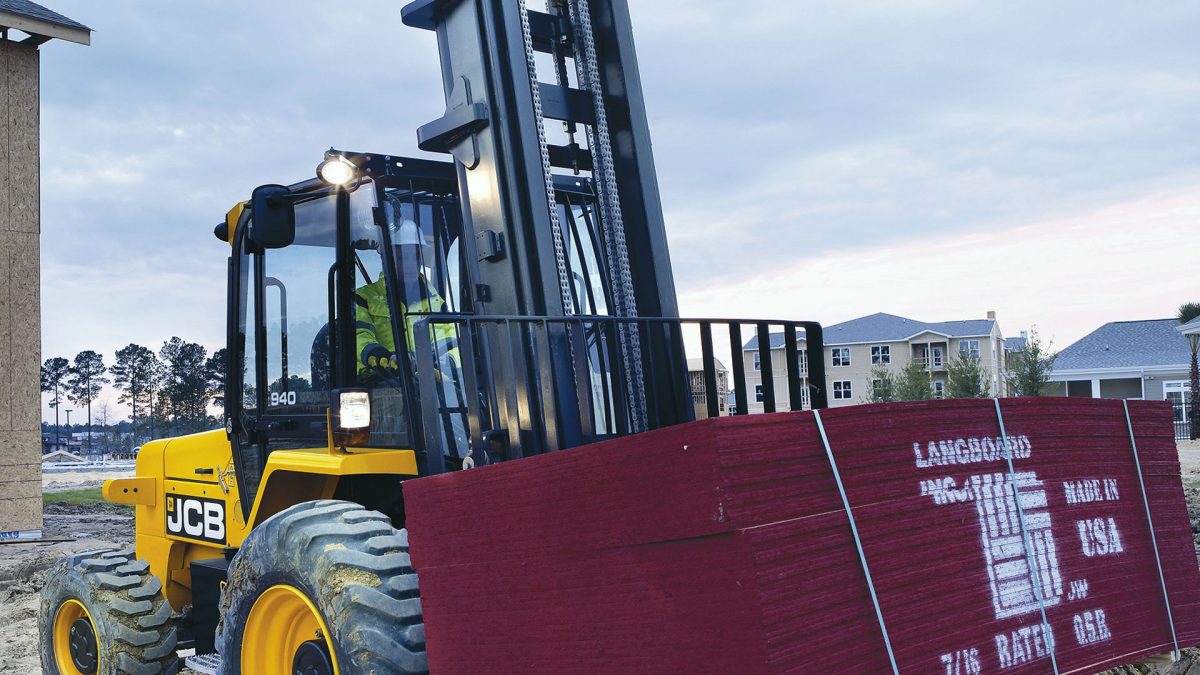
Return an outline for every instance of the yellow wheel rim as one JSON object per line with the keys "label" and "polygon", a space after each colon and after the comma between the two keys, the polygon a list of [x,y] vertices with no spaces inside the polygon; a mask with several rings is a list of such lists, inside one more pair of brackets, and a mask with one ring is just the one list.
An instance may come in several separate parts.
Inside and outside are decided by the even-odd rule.
{"label": "yellow wheel rim", "polygon": [[[60,605],[55,617],[53,631],[53,648],[55,661],[59,675],[90,675],[100,671],[100,656],[95,637],[95,624],[83,604],[73,598]],[[80,633],[86,632],[80,620],[85,621],[91,633],[91,643],[95,666],[86,670],[80,670],[72,656],[72,643],[74,640],[77,651],[82,648],[86,653],[87,649],[80,643],[87,638]],[[88,654],[81,654],[82,661],[88,662]]]}
{"label": "yellow wheel rim", "polygon": [[322,641],[331,659],[335,675],[340,675],[328,629],[316,608],[304,593],[290,585],[277,585],[268,589],[254,602],[244,627],[241,652],[241,671],[258,675],[284,675],[292,672],[293,659],[303,644],[309,641]]}

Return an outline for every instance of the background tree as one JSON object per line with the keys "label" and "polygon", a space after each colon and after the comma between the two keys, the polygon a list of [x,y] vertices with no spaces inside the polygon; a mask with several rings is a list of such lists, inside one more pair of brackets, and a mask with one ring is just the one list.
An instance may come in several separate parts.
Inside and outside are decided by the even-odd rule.
{"label": "background tree", "polygon": [[913,360],[906,365],[895,380],[895,400],[904,401],[931,400],[932,392],[930,372],[919,361]]}
{"label": "background tree", "polygon": [[67,383],[68,387],[68,398],[78,406],[86,406],[87,414],[88,449],[92,449],[92,439],[91,435],[92,415],[91,409],[92,403],[100,394],[104,385],[110,381],[104,375],[106,369],[101,355],[91,350],[86,350],[76,355]]}
{"label": "background tree", "polygon": [[948,366],[947,393],[948,398],[987,398],[991,396],[987,375],[981,365],[981,360],[978,356],[961,353],[952,357]]}
{"label": "background tree", "polygon": [[66,358],[58,357],[52,357],[43,363],[40,376],[42,392],[51,393],[50,407],[55,410],[55,434],[56,446],[60,440],[59,408],[63,397],[63,391],[66,387],[66,380],[70,372],[70,363]]}
{"label": "background tree", "polygon": [[224,394],[226,375],[226,366],[227,352],[225,347],[215,351],[211,357],[206,361],[205,369],[213,405],[224,409]]}
{"label": "background tree", "polygon": [[1051,352],[1051,344],[1043,345],[1036,331],[1031,329],[1025,345],[1009,354],[1008,369],[1005,375],[1012,396],[1039,396],[1046,395],[1047,384],[1058,354]]}
{"label": "background tree", "polygon": [[188,433],[202,429],[208,422],[207,408],[210,397],[209,377],[206,369],[207,351],[202,345],[185,341],[177,337],[172,337],[159,352],[164,366],[164,376],[158,394],[158,401],[162,414],[171,421],[173,428],[178,432]]}
{"label": "background tree", "polygon": [[[1200,340],[1200,335],[1188,335],[1191,356],[1190,367],[1189,428],[1191,441],[1200,438],[1200,424],[1197,423],[1200,418],[1200,369],[1198,365],[1197,353]],[[1178,320],[1181,325],[1186,324],[1200,317],[1200,303],[1185,303],[1179,307],[1177,315]]]}
{"label": "background tree", "polygon": [[151,420],[153,415],[154,394],[162,368],[157,356],[152,350],[138,344],[130,344],[116,352],[116,362],[110,369],[113,379],[113,385],[120,393],[118,401],[131,407],[131,422],[136,430],[140,411],[149,410]]}
{"label": "background tree", "polygon": [[896,378],[889,369],[884,366],[875,366],[871,370],[868,378],[865,401],[869,403],[879,403],[896,401]]}
{"label": "background tree", "polygon": [[99,423],[102,436],[102,452],[111,452],[114,445],[114,436],[116,432],[116,427],[112,423],[114,414],[109,398],[98,400],[96,406],[96,417]]}

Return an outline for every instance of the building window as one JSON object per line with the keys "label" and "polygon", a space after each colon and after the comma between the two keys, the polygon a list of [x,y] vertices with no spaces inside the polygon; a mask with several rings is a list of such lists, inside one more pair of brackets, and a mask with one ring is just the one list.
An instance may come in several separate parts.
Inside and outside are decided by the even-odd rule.
{"label": "building window", "polygon": [[959,345],[960,357],[978,359],[981,357],[980,344],[980,340],[960,340]]}
{"label": "building window", "polygon": [[753,366],[753,370],[757,371],[761,371],[761,353],[756,351],[752,353]]}
{"label": "building window", "polygon": [[755,385],[755,398],[756,402],[763,403],[764,399],[763,385]]}
{"label": "building window", "polygon": [[[1189,381],[1164,381],[1163,386],[1164,400],[1172,402],[1174,419],[1176,425],[1186,423],[1190,418],[1190,397],[1191,389]],[[1179,427],[1175,430],[1179,433]]]}
{"label": "building window", "polygon": [[852,388],[851,381],[833,381],[833,398],[836,400],[847,400],[852,398]]}
{"label": "building window", "polygon": [[932,383],[933,391],[933,395],[935,399],[945,399],[945,382],[941,381],[935,381]]}
{"label": "building window", "polygon": [[806,349],[799,349],[798,354],[799,370],[802,375],[808,373],[808,357]]}
{"label": "building window", "polygon": [[836,367],[851,366],[850,348],[832,348],[832,366]]}
{"label": "building window", "polygon": [[871,347],[871,357],[873,365],[883,365],[890,364],[890,346],[886,345],[876,346]]}

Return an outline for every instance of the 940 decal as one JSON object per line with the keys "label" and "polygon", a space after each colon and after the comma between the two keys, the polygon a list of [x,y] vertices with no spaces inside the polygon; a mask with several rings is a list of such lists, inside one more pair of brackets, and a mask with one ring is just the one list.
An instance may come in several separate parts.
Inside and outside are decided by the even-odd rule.
{"label": "940 decal", "polygon": [[166,495],[166,530],[171,535],[203,542],[224,545],[226,541],[225,505],[223,501],[180,495]]}

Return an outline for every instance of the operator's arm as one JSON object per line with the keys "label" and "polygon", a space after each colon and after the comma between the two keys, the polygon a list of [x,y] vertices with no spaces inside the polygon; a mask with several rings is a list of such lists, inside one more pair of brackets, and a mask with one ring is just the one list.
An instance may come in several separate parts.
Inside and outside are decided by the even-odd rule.
{"label": "operator's arm", "polygon": [[394,368],[391,353],[380,343],[376,327],[376,318],[370,313],[368,301],[356,292],[355,298],[356,308],[356,340],[359,359],[359,372],[364,373],[376,368]]}

